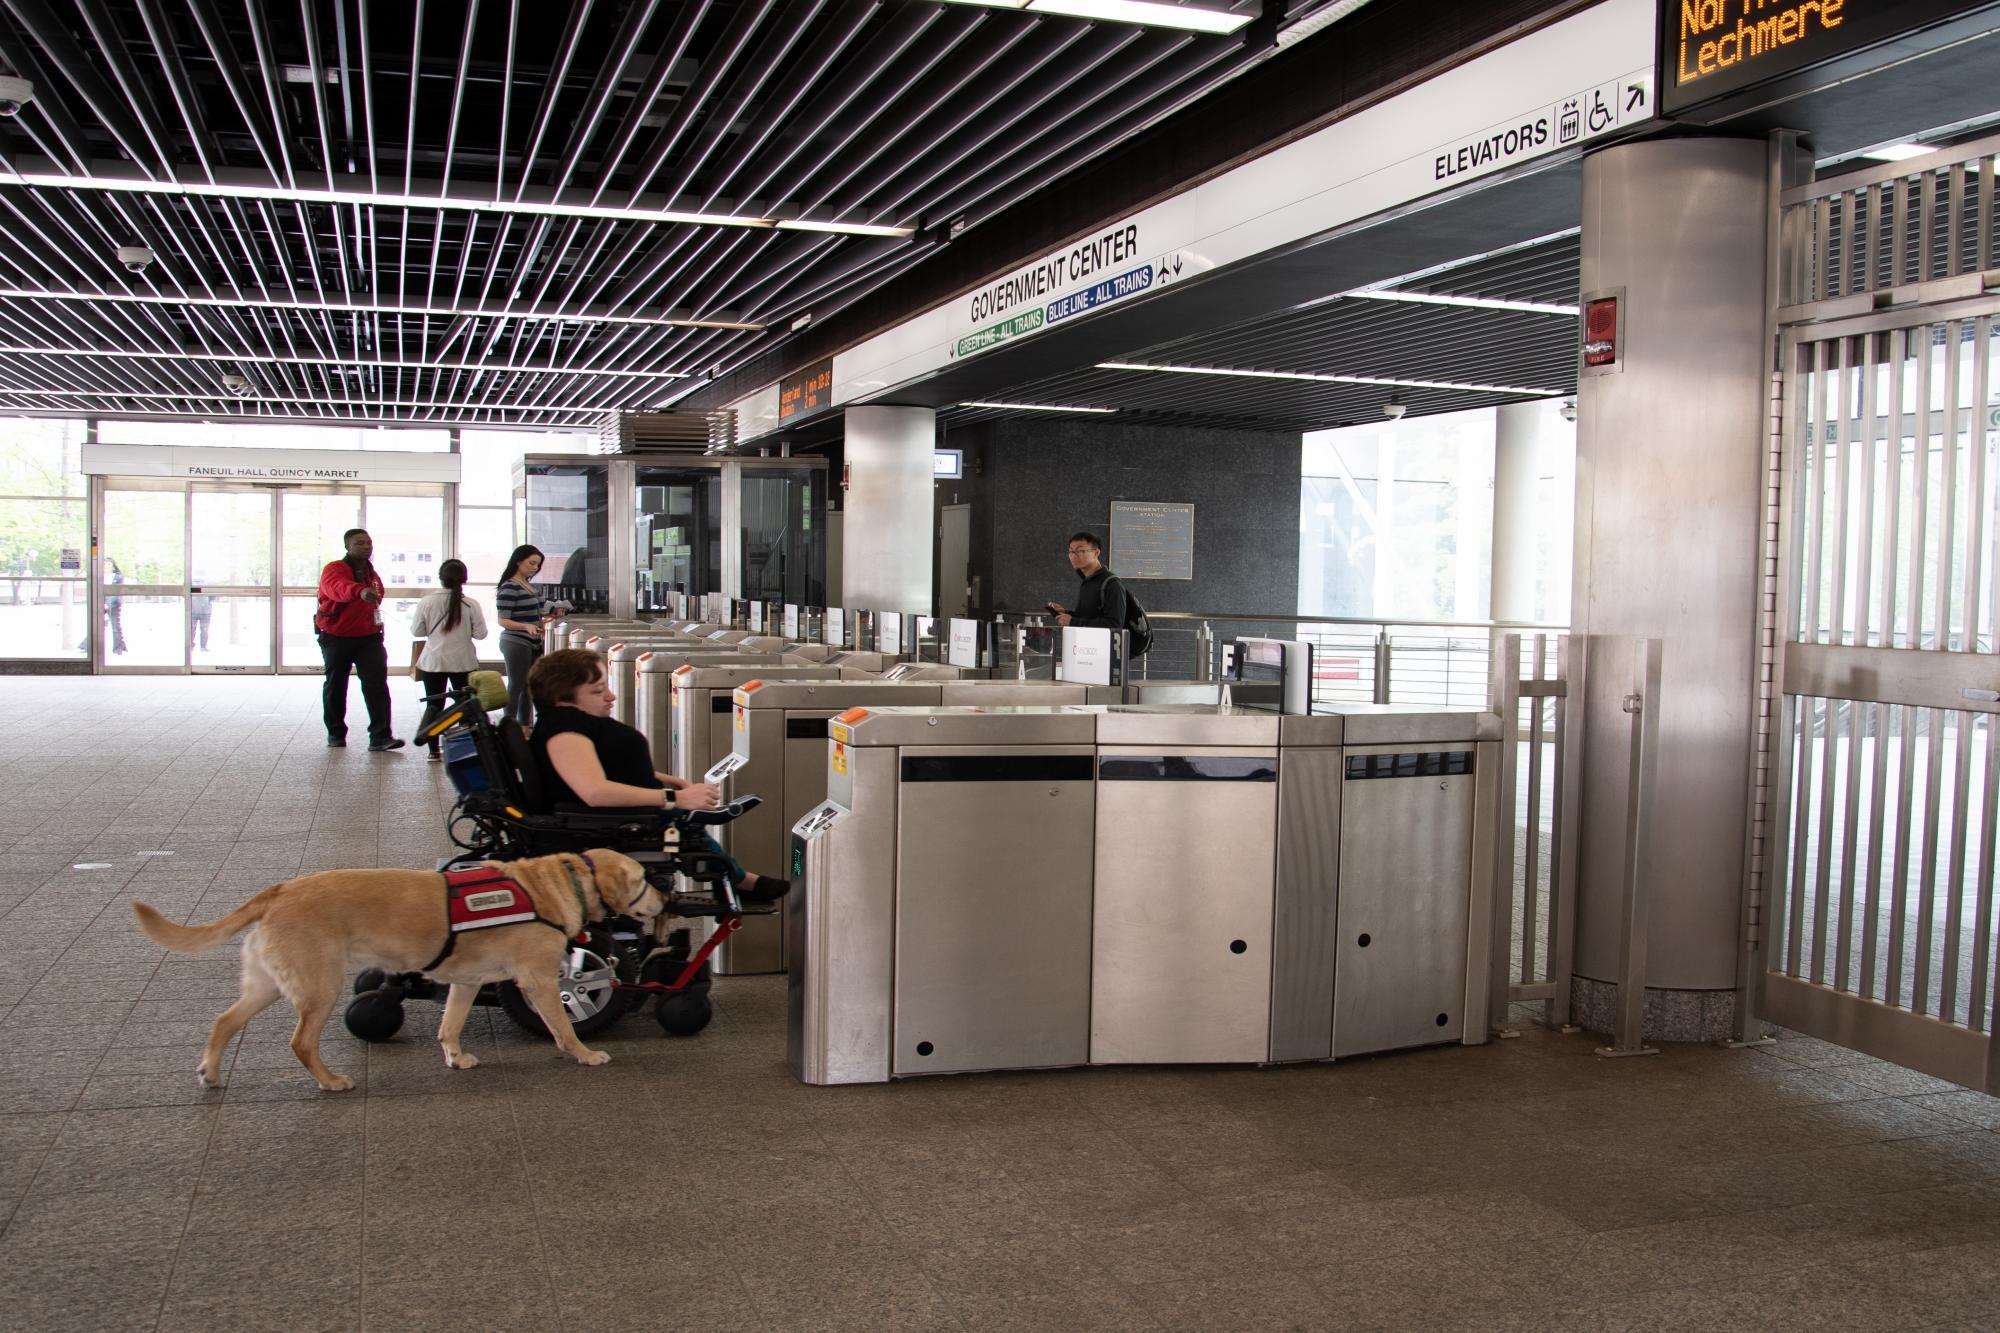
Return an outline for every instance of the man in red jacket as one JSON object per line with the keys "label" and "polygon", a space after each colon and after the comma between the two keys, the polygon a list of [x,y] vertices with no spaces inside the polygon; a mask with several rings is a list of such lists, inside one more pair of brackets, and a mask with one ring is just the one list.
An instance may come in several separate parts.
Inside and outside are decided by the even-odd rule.
{"label": "man in red jacket", "polygon": [[328,563],[321,572],[315,625],[325,664],[323,707],[329,747],[346,745],[346,709],[350,668],[359,676],[369,718],[370,752],[394,751],[406,743],[391,734],[391,710],[381,612],[384,585],[371,566],[372,540],[365,530],[356,528],[344,533],[345,557]]}

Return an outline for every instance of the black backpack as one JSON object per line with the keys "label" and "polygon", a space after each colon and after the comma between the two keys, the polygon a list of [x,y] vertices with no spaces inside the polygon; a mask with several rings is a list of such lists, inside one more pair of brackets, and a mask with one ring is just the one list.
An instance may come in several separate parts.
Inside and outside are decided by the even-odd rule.
{"label": "black backpack", "polygon": [[1125,588],[1127,603],[1124,627],[1128,633],[1129,641],[1128,656],[1133,659],[1142,656],[1152,647],[1153,633],[1149,617],[1129,588]]}

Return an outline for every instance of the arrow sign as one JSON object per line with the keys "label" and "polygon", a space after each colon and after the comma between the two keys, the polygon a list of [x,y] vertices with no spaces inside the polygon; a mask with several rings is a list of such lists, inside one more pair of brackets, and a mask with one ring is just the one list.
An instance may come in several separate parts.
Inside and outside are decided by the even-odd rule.
{"label": "arrow sign", "polygon": [[1642,107],[1645,101],[1645,88],[1643,84],[1635,83],[1627,85],[1627,97],[1624,112],[1629,113]]}

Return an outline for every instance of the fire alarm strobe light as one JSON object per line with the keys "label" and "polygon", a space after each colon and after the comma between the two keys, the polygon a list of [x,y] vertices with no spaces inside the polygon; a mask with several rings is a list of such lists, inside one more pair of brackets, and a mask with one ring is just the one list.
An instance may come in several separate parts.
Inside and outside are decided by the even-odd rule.
{"label": "fire alarm strobe light", "polygon": [[1591,300],[1585,305],[1582,352],[1584,366],[1607,366],[1615,364],[1618,359],[1617,329],[1618,321],[1618,300],[1614,297]]}

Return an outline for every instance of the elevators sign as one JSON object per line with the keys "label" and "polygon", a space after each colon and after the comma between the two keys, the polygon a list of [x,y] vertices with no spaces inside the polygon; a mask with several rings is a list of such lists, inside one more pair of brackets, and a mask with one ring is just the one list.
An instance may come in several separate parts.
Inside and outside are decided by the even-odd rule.
{"label": "elevators sign", "polygon": [[1110,512],[1110,549],[1107,560],[1112,570],[1124,579],[1192,580],[1193,576],[1194,504],[1161,502],[1112,501]]}

